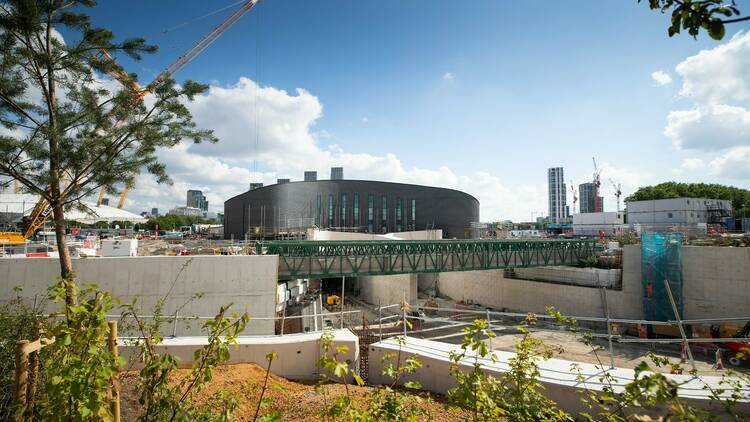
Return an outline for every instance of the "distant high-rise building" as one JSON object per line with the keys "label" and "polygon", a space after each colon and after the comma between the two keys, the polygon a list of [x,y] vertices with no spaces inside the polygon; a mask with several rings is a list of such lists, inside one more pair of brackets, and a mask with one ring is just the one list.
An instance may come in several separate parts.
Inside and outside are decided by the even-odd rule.
{"label": "distant high-rise building", "polygon": [[249,189],[250,191],[261,188],[264,186],[263,183],[259,182],[251,182],[249,185]]}
{"label": "distant high-rise building", "polygon": [[290,181],[290,179],[288,178],[279,178],[281,179],[277,179],[277,184],[289,183]]}
{"label": "distant high-rise building", "polygon": [[304,181],[307,182],[313,181],[317,181],[317,171],[305,171],[304,174]]}
{"label": "distant high-rise building", "polygon": [[549,214],[549,221],[552,223],[560,223],[567,218],[566,189],[566,185],[564,182],[564,173],[562,167],[548,168],[548,192]]}
{"label": "distant high-rise building", "polygon": [[154,217],[158,217],[159,215],[159,213],[158,208],[152,208],[151,211],[151,215]]}
{"label": "distant high-rise building", "polygon": [[206,213],[207,215],[209,202],[200,190],[188,190],[187,195],[186,206],[200,209],[203,213],[205,217]]}
{"label": "distant high-rise building", "polygon": [[343,167],[331,167],[331,175],[330,179],[333,180],[343,180]]}
{"label": "distant high-rise building", "polygon": [[580,213],[588,213],[603,212],[603,197],[599,196],[599,208],[596,207],[597,203],[595,193],[595,188],[592,182],[579,184],[579,186]]}

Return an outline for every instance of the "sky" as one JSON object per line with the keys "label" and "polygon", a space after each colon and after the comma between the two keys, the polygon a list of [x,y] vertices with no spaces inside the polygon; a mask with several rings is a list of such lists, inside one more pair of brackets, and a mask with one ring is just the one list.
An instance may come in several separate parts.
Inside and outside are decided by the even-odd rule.
{"label": "sky", "polygon": [[[345,178],[396,181],[460,189],[479,198],[481,221],[526,220],[547,212],[547,167],[564,167],[566,180],[576,185],[592,180],[594,156],[602,172],[605,211],[616,209],[611,180],[622,185],[623,198],[641,186],[668,181],[725,183],[750,189],[750,31],[750,23],[729,25],[725,39],[718,43],[704,35],[667,37],[669,17],[635,1],[561,1],[536,3],[513,1],[382,0],[375,2],[344,0],[264,0],[176,76],[178,83],[189,79],[211,84],[210,90],[188,105],[200,127],[213,129],[221,141],[214,145],[185,143],[159,154],[173,180],[173,185],[157,185],[150,176],[141,176],[125,207],[137,213],[157,206],[161,212],[185,203],[186,189],[201,189],[210,201],[210,211],[222,213],[224,200],[246,191],[251,180],[272,184],[278,178],[302,179],[304,170],[317,170],[320,178],[328,178],[330,166],[343,166]],[[117,58],[145,84],[238,7],[230,0],[213,1],[165,0],[131,0],[127,2],[104,1],[91,12],[93,24],[112,29],[119,39],[141,36],[160,46],[159,52],[138,62]],[[739,10],[750,12],[750,1],[740,0]]]}

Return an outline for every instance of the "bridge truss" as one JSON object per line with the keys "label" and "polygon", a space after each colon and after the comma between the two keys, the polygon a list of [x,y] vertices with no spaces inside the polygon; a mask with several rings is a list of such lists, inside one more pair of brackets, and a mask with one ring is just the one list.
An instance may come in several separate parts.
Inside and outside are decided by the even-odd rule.
{"label": "bridge truss", "polygon": [[459,240],[414,241],[270,241],[257,243],[258,254],[279,255],[279,280],[303,278],[326,278],[346,276],[381,275],[482,270],[555,265],[575,265],[595,254],[596,242],[592,240]]}

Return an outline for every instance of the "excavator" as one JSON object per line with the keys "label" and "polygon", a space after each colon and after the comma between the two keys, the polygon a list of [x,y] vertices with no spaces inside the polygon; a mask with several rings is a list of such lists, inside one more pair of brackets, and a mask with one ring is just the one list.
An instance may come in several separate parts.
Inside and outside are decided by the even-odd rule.
{"label": "excavator", "polygon": [[[261,0],[247,0],[234,12],[160,73],[145,88],[141,88],[126,72],[116,70],[108,73],[126,87],[133,89],[136,101],[142,101],[145,96],[153,92],[163,83],[174,75],[194,59],[256,5]],[[52,215],[52,210],[45,198],[40,198],[29,217],[24,217],[21,232],[0,232],[0,246],[24,244],[38,229],[42,228],[45,223]],[[115,61],[106,50],[99,50],[99,55],[90,59],[94,62],[99,61]],[[126,186],[118,203],[117,208],[123,207],[131,186]],[[100,206],[108,187],[103,187],[97,201],[97,206]]]}

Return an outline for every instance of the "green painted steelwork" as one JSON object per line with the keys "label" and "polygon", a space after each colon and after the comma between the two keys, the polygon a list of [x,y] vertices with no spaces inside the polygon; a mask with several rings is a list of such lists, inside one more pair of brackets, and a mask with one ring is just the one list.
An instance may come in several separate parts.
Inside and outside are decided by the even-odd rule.
{"label": "green painted steelwork", "polygon": [[596,242],[592,240],[459,240],[405,241],[279,241],[257,242],[257,250],[262,254],[279,255],[279,279],[320,278],[351,276],[482,270],[555,265],[574,265],[585,259],[595,255]]}

